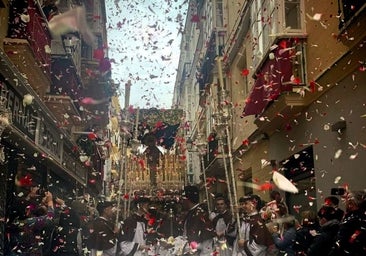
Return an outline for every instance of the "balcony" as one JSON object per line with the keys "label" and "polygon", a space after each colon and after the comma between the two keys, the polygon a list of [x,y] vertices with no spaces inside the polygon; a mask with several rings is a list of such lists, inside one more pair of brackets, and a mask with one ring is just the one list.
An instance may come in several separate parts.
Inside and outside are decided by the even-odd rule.
{"label": "balcony", "polygon": [[205,90],[206,89],[206,85],[212,83],[213,77],[213,70],[216,64],[215,61],[216,56],[217,58],[216,39],[215,32],[213,32],[209,41],[206,46],[207,50],[204,58],[201,63],[199,70],[199,74],[197,74],[197,80],[199,84],[199,88],[201,92]]}
{"label": "balcony", "polygon": [[339,25],[340,33],[339,40],[344,44],[351,48],[356,46],[365,39],[366,35],[366,31],[364,28],[364,24],[366,24],[366,4],[364,1],[352,0],[337,1],[341,5],[339,8],[342,12],[343,15]]}
{"label": "balcony", "polygon": [[45,70],[43,66],[37,59],[34,55],[33,50],[31,46],[27,40],[21,39],[16,39],[4,38],[4,50],[10,59],[17,68],[23,75],[27,80],[37,94],[41,97],[45,95],[50,89],[51,80],[49,75],[45,74]]}
{"label": "balcony", "polygon": [[[280,46],[273,50],[263,62],[255,76],[255,81],[251,91],[246,100],[246,104],[242,116],[254,115],[258,115],[265,111],[268,105],[277,100],[280,95],[286,92],[291,92],[294,86],[304,86],[305,80],[304,62],[305,54],[303,50],[303,43],[295,41],[292,39],[282,39],[279,43]],[[300,50],[302,54],[297,54]]]}
{"label": "balcony", "polygon": [[52,40],[51,43],[51,54],[52,58],[54,58],[69,59],[71,63],[70,63],[73,68],[74,66],[75,73],[79,78],[80,80],[81,74],[81,43],[80,39],[74,36],[70,35],[69,37],[66,36],[59,40]]}
{"label": "balcony", "polygon": [[[50,57],[47,49],[48,49],[50,45],[51,37],[47,27],[43,13],[38,4],[34,1],[12,1],[9,8],[10,12],[9,16],[9,20],[14,21],[9,24],[8,36],[4,40],[4,50],[8,56],[17,67],[22,74],[26,77],[29,83],[38,94],[42,97],[49,90],[50,80]],[[25,14],[29,15],[29,22],[21,18]],[[28,13],[21,13],[24,9],[25,7]],[[15,22],[16,19],[20,22]]]}
{"label": "balcony", "polygon": [[[207,154],[203,156],[204,166],[206,174],[206,177],[225,178],[225,171],[224,160],[225,154],[219,151],[222,150],[219,146],[219,139],[217,138],[215,133],[211,133],[208,139],[208,150]],[[224,140],[225,142],[225,138],[221,138]]]}
{"label": "balcony", "polygon": [[[207,178],[214,177],[217,179],[225,179],[225,174],[224,155],[222,154],[218,154],[212,159],[211,160],[205,168]],[[227,163],[229,160],[230,159],[226,159]]]}
{"label": "balcony", "polygon": [[59,127],[65,129],[70,133],[76,128],[82,126],[82,119],[79,112],[74,104],[73,99],[68,96],[58,95],[48,95],[44,97],[44,102],[47,107],[54,115],[57,119]]}
{"label": "balcony", "polygon": [[294,117],[298,113],[310,104],[310,102],[299,94],[294,92],[288,92],[282,94],[274,101],[268,106],[262,114],[258,115],[254,122],[258,127],[260,131],[269,135],[273,134],[277,130],[281,129],[288,122],[288,118]]}

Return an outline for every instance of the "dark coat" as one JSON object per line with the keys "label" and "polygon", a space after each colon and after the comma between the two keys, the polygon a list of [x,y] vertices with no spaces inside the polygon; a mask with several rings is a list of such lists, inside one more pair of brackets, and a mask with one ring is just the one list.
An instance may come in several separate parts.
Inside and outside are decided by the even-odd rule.
{"label": "dark coat", "polygon": [[186,235],[189,242],[195,241],[199,243],[209,239],[212,239],[215,235],[214,227],[212,222],[209,218],[209,214],[204,205],[199,205],[188,211],[185,219],[184,226],[185,235]]}
{"label": "dark coat", "polygon": [[53,255],[62,255],[75,256],[79,255],[78,241],[77,240],[80,228],[81,228],[81,220],[79,214],[71,208],[67,208],[62,211],[59,219],[58,228],[54,232],[52,242],[52,249]]}
{"label": "dark coat", "polygon": [[295,254],[295,250],[294,252],[293,246],[295,242],[296,235],[296,231],[295,227],[291,227],[287,229],[286,229],[283,234],[281,238],[279,235],[280,234],[275,233],[272,235],[273,237],[274,242],[276,246],[280,251],[281,254],[278,255],[294,256]]}
{"label": "dark coat", "polygon": [[366,255],[366,215],[365,210],[359,210],[350,212],[345,215],[339,229],[334,247],[330,255],[333,256],[343,256],[347,255],[357,256]]}
{"label": "dark coat", "polygon": [[88,239],[87,244],[88,249],[92,249],[101,250],[99,251],[107,250],[111,248],[116,245],[117,240],[117,236],[114,232],[114,224],[104,218],[100,217],[97,217],[93,222],[91,228],[90,235]]}
{"label": "dark coat", "polygon": [[228,210],[226,211],[222,214],[218,214],[213,218],[212,223],[213,221],[213,226],[216,227],[216,225],[219,219],[223,218],[226,225],[229,225],[231,223],[232,219],[232,214]]}
{"label": "dark coat", "polygon": [[304,226],[297,230],[296,233],[296,237],[295,242],[293,246],[293,248],[296,253],[296,255],[305,255],[305,254],[307,250],[310,246],[314,239],[314,237],[313,233],[319,233],[320,229],[320,227],[317,223],[312,225]]}
{"label": "dark coat", "polygon": [[264,220],[261,218],[260,214],[256,214],[245,218],[245,221],[249,223],[250,225],[249,238],[250,242],[254,241],[258,244],[260,245],[264,245],[268,247],[274,244],[272,237],[268,229],[265,224]]}
{"label": "dark coat", "polygon": [[220,219],[223,219],[225,224],[226,224],[227,229],[225,235],[225,237],[229,245],[232,246],[235,239],[234,232],[235,232],[235,228],[236,227],[232,228],[233,220],[232,222],[233,217],[232,213],[228,210],[222,214],[218,214],[212,219],[213,227],[216,227],[217,223]]}
{"label": "dark coat", "polygon": [[322,226],[321,225],[320,233],[314,237],[314,239],[308,250],[307,255],[310,256],[328,255],[332,248],[335,241],[335,238],[337,233],[339,229],[339,221],[336,219],[334,219],[329,221]]}
{"label": "dark coat", "polygon": [[[135,235],[136,228],[137,226],[137,222],[140,222],[145,223],[145,227],[147,227],[147,220],[144,216],[140,216],[135,213],[134,213],[123,221],[121,240],[122,241],[127,241],[132,242]],[[146,232],[145,235],[146,237]]]}

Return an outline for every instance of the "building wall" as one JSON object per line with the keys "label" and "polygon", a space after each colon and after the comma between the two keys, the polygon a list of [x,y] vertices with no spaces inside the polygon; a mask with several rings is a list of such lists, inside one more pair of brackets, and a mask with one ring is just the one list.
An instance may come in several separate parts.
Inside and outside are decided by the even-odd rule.
{"label": "building wall", "polygon": [[[238,54],[230,67],[230,76],[226,76],[226,81],[230,87],[230,95],[232,100],[233,106],[232,112],[233,116],[232,120],[233,142],[233,148],[235,149],[241,146],[246,139],[257,129],[257,126],[254,124],[255,116],[248,116],[242,117],[243,108],[244,108],[246,99],[254,83],[253,75],[253,71],[250,67],[251,60],[250,59],[251,53],[249,44],[251,42],[243,42]],[[247,75],[242,75],[243,70],[246,70],[250,73]]]}
{"label": "building wall", "polygon": [[[270,139],[269,153],[271,158],[281,161],[285,159],[309,145],[313,145],[314,151],[314,162],[318,207],[322,202],[321,198],[330,194],[330,189],[347,185],[352,190],[364,190],[364,178],[366,178],[366,171],[363,165],[363,161],[366,155],[364,144],[366,119],[363,116],[365,112],[364,95],[366,95],[366,89],[363,85],[366,79],[366,73],[355,70],[354,72],[355,76],[349,76],[321,97],[302,113],[297,120],[297,125],[292,121],[293,129],[286,131],[282,131],[273,135]],[[347,124],[346,129],[340,133],[336,131],[332,131],[330,127],[334,123],[344,119]]]}
{"label": "building wall", "polygon": [[[0,8],[0,38],[2,41],[5,37],[7,33],[8,25],[8,19],[9,11],[8,7],[4,8]],[[3,1],[5,4],[6,5],[8,4],[7,1]],[[2,43],[1,46],[2,47],[3,47]]]}
{"label": "building wall", "polygon": [[[262,170],[260,165],[262,160],[275,160],[279,162],[288,158],[309,146],[313,146],[314,152],[314,161],[316,201],[318,208],[322,203],[322,197],[330,194],[331,188],[342,186],[349,184],[351,189],[360,190],[365,188],[360,180],[354,177],[366,177],[366,172],[362,166],[361,162],[364,157],[364,148],[361,141],[364,136],[364,109],[363,97],[360,95],[365,95],[365,89],[361,86],[365,78],[365,73],[346,64],[342,65],[336,63],[349,49],[337,39],[339,32],[339,19],[337,18],[338,6],[334,3],[314,1],[307,1],[305,11],[308,16],[306,20],[306,60],[307,80],[305,84],[309,85],[310,81],[318,81],[317,92],[314,102],[304,110],[294,115],[284,117],[286,120],[284,126],[278,127],[277,131],[269,138],[268,143],[258,143],[242,154],[240,146],[257,128],[253,122],[256,117],[251,115],[240,119],[240,105],[245,105],[245,100],[253,84],[252,73],[249,73],[245,78],[239,74],[244,67],[252,72],[250,39],[243,42],[242,49],[231,65],[226,81],[230,83],[232,101],[234,106],[233,129],[233,149],[238,151],[239,155],[235,162],[235,169],[251,170],[253,180],[261,182],[271,179],[271,168]],[[347,122],[347,127],[343,134],[339,134],[330,130],[329,126],[344,118]],[[315,13],[321,13],[322,17],[320,21],[309,19]],[[238,180],[238,192],[242,193],[244,184]],[[326,83],[322,76],[330,77],[331,84]],[[263,195],[266,200],[268,194],[258,191],[253,192]],[[308,201],[302,201],[304,208],[312,202]],[[249,90],[245,91],[245,82]],[[339,159],[334,156],[341,153]],[[343,81],[336,81],[338,76]],[[307,98],[311,92],[306,91]],[[358,50],[365,51],[361,46]],[[243,65],[244,58],[247,63]],[[246,39],[250,38],[249,34]]]}
{"label": "building wall", "polygon": [[[304,199],[301,203],[304,207],[313,203],[319,207],[322,203],[323,196],[329,195],[332,188],[349,184],[351,189],[359,190],[364,188],[362,181],[366,174],[361,162],[365,157],[364,144],[365,110],[364,99],[365,91],[362,85],[365,81],[365,74],[359,66],[364,62],[365,48],[360,46],[356,49],[351,49],[339,40],[338,2],[311,1],[301,1],[301,13],[305,19],[302,23],[306,25],[306,30],[302,26],[301,30],[289,35],[285,29],[276,31],[280,34],[271,34],[271,40],[265,41],[271,43],[273,38],[278,36],[280,41],[273,41],[280,44],[281,38],[304,38],[305,44],[305,61],[306,77],[302,84],[309,86],[311,82],[316,82],[316,93],[306,89],[303,99],[308,105],[300,111],[284,117],[279,123],[278,116],[271,116],[279,125],[270,131],[268,140],[262,140],[257,125],[253,122],[260,117],[253,115],[241,117],[246,100],[250,93],[254,82],[253,74],[257,71],[255,65],[261,62],[254,55],[256,41],[251,30],[244,36],[244,42],[238,42],[239,52],[231,63],[225,63],[223,72],[226,88],[229,93],[228,99],[232,104],[232,118],[230,122],[230,132],[232,147],[234,154],[234,167],[236,178],[241,170],[246,170],[246,175],[259,185],[272,179],[272,166],[268,165],[262,169],[262,162],[274,160],[278,163],[291,157],[310,146],[313,152],[315,179],[315,187],[311,187],[316,198],[311,200]],[[236,2],[224,1],[227,33],[227,44],[237,39],[231,36],[241,6],[245,1]],[[331,131],[330,126],[341,119],[346,119],[347,127],[341,135],[335,131]],[[218,105],[217,92],[218,78],[217,69],[213,70],[214,81],[210,92]],[[238,196],[244,195],[246,191],[245,184],[237,178]],[[354,56],[362,50],[362,55],[358,58],[348,55],[349,61],[342,59],[350,51],[354,51]],[[265,201],[269,199],[267,191],[257,191],[252,191],[262,196]],[[320,21],[311,18],[316,14],[322,14]],[[299,203],[299,198],[287,195],[294,202]],[[263,122],[271,122],[263,112]],[[201,31],[207,38],[207,31],[212,31],[205,25],[206,32]],[[284,20],[278,20],[278,26],[284,26]],[[245,68],[250,72],[246,76],[242,73]],[[264,52],[262,57],[268,59],[268,52]],[[277,8],[282,2],[272,2]],[[257,21],[252,21],[251,29],[255,23],[258,27]],[[313,184],[313,177],[311,182],[305,182],[301,184]],[[200,54],[201,49],[197,49],[196,54]],[[258,4],[254,0],[248,2]],[[217,186],[218,191],[224,190]],[[305,190],[300,191],[304,196]],[[214,103],[210,97],[210,104]],[[261,9],[265,15],[266,11]],[[293,92],[282,92],[285,94]]]}
{"label": "building wall", "polygon": [[246,181],[253,184],[259,186],[265,183],[270,181],[272,175],[272,169],[270,165],[270,160],[271,160],[268,149],[268,140],[257,140],[250,146],[249,150],[240,157],[235,158],[235,162],[234,167],[237,184],[238,197],[240,197],[250,193],[254,193],[260,196],[263,200],[268,201],[269,197],[268,190],[261,191],[252,187],[248,184],[239,179],[239,174],[244,174]]}
{"label": "building wall", "polygon": [[311,16],[317,13],[322,15],[320,21],[310,20],[307,16],[306,23],[307,45],[306,49],[307,53],[307,71],[308,81],[315,81],[323,73],[349,49],[336,38],[340,33],[338,28],[339,22],[339,17],[337,19],[338,7],[335,1],[334,3],[327,1],[306,1],[305,4],[306,7],[305,12]]}

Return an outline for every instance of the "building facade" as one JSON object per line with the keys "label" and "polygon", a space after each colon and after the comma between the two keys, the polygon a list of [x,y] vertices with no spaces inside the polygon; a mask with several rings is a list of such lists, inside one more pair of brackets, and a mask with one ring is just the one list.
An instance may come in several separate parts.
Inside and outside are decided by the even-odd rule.
{"label": "building facade", "polygon": [[[27,194],[29,187],[37,185],[64,199],[76,198],[86,193],[96,196],[102,193],[105,168],[109,150],[107,125],[109,121],[109,116],[111,97],[116,94],[116,87],[111,80],[110,67],[108,60],[106,29],[106,15],[104,1],[33,1],[4,1],[0,1],[0,33],[1,45],[0,49],[1,119],[2,132],[1,141],[2,154],[1,163],[1,219],[8,220],[14,212],[12,208],[16,201]],[[50,29],[50,21],[57,15],[68,15],[76,21],[78,28],[69,28],[67,23],[57,23],[64,26],[62,33]],[[6,230],[5,222],[1,222],[1,252],[5,251],[4,237]],[[101,104],[90,104],[90,100],[104,102]],[[86,24],[85,30],[79,29]]]}
{"label": "building facade", "polygon": [[[241,1],[233,3],[229,1],[191,1],[190,6],[192,10],[188,12],[185,37],[198,38],[190,49],[185,47],[190,40],[182,41],[182,52],[175,91],[175,100],[185,108],[191,129],[186,136],[195,140],[198,127],[202,127],[207,146],[205,170],[212,193],[220,192],[228,193],[226,184],[217,180],[224,178],[236,187],[237,197],[249,193],[255,193],[269,201],[268,188],[274,186],[272,175],[274,170],[280,172],[297,186],[299,193],[293,194],[282,190],[292,213],[297,214],[298,210],[315,209],[323,203],[323,197],[338,192],[343,188],[354,190],[365,190],[364,186],[358,177],[365,177],[366,173],[362,165],[365,155],[363,137],[365,131],[364,104],[365,57],[366,51],[364,47],[365,33],[361,28],[365,21],[365,3],[356,1],[341,1],[337,4],[317,1]],[[186,62],[191,63],[189,75],[185,74]],[[224,175],[227,170],[235,174],[231,179]],[[199,173],[203,169],[196,165],[193,169]],[[224,125],[225,134],[221,134]],[[190,99],[197,99],[191,104]]]}

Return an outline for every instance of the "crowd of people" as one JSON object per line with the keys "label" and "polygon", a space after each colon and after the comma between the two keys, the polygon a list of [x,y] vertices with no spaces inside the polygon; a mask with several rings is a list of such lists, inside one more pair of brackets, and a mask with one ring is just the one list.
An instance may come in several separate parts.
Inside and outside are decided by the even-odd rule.
{"label": "crowd of people", "polygon": [[195,186],[185,186],[181,196],[167,200],[158,200],[140,195],[133,199],[128,216],[119,216],[116,202],[104,200],[93,205],[88,202],[88,198],[69,201],[54,196],[48,191],[40,191],[39,187],[32,187],[27,195],[14,205],[6,230],[6,255],[43,256],[51,255],[68,256],[81,256],[178,255],[224,256],[228,255],[241,256],[284,255],[288,256],[303,255],[326,255],[335,256],[350,255],[354,256],[366,255],[366,217],[365,192],[347,192],[342,198],[345,211],[339,208],[340,199],[336,196],[325,197],[323,206],[317,211],[305,210],[301,213],[301,220],[290,214],[281,194],[275,190],[270,192],[271,202],[265,203],[258,195],[252,194],[240,198],[236,209],[224,195],[219,194],[214,197],[214,210],[210,211],[207,206],[199,197],[199,189]]}

